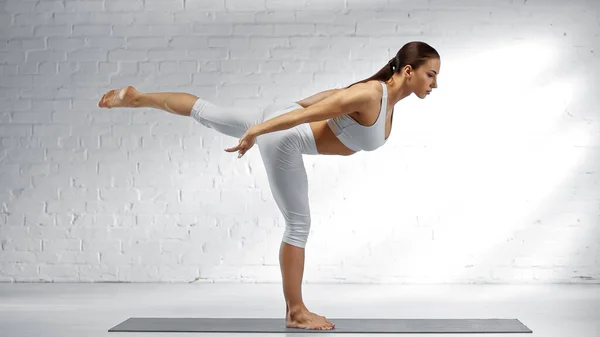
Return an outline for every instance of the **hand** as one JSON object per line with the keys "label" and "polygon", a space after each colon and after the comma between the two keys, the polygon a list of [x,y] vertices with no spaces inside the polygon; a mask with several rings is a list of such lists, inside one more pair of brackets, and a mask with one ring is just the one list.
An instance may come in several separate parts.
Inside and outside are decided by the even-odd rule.
{"label": "hand", "polygon": [[241,137],[237,146],[230,148],[224,150],[227,152],[232,152],[239,151],[238,159],[240,158],[253,146],[258,135],[256,131],[253,127],[250,127],[245,134]]}

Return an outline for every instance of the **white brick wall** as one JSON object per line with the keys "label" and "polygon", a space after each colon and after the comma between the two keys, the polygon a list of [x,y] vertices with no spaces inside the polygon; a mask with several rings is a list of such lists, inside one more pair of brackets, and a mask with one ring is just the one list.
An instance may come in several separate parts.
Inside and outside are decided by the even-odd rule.
{"label": "white brick wall", "polygon": [[594,1],[498,0],[475,1],[311,0],[115,0],[57,1],[1,0],[0,7],[0,282],[90,282],[107,281],[174,282],[226,280],[280,282],[278,255],[284,222],[273,200],[257,148],[241,159],[222,150],[238,141],[205,128],[189,119],[150,109],[98,109],[95,104],[105,91],[130,84],[142,91],[186,91],[223,105],[262,105],[273,101],[298,100],[318,91],[343,86],[372,75],[407,42],[420,39],[434,46],[443,57],[438,89],[424,101],[412,96],[397,104],[392,135],[383,148],[349,157],[305,156],[309,179],[313,224],[307,247],[305,282],[351,282],[484,283],[501,282],[598,283],[600,279],[600,123],[598,87],[600,75],[598,30],[600,3]]}

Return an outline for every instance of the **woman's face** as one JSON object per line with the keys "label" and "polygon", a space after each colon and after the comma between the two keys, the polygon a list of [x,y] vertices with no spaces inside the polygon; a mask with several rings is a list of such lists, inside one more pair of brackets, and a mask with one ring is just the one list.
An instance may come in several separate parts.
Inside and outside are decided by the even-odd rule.
{"label": "woman's face", "polygon": [[411,84],[410,86],[412,90],[419,98],[423,99],[430,93],[433,88],[437,88],[437,77],[439,73],[440,65],[440,59],[436,58],[430,58],[429,60],[415,71],[412,72]]}

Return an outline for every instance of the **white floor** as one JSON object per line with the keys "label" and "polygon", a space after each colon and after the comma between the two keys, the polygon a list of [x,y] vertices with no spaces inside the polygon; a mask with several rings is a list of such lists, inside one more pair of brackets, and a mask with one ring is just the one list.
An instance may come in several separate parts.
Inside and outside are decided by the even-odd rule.
{"label": "white floor", "polygon": [[[191,333],[142,333],[107,332],[113,327],[131,317],[196,317],[285,318],[285,309],[281,284],[142,284],[110,283],[100,284],[36,283],[2,283],[0,287],[0,337],[56,337],[139,336],[150,337],[187,336]],[[531,330],[534,334],[464,334],[472,337],[487,336],[596,337],[600,336],[600,285],[422,285],[360,285],[304,284],[303,289],[304,302],[309,309],[333,321],[337,318],[491,318],[518,319]],[[274,334],[259,333],[245,334],[255,337],[285,335],[296,337],[315,334],[303,332]],[[218,333],[192,333],[203,336],[238,336],[242,334]],[[450,334],[400,334],[404,336],[447,336]],[[343,336],[366,336],[367,334],[345,334]],[[336,330],[318,333],[333,334]]]}

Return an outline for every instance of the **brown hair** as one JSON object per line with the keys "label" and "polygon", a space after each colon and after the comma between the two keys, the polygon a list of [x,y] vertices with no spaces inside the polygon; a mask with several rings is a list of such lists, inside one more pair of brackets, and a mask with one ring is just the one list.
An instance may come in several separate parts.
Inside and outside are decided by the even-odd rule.
{"label": "brown hair", "polygon": [[389,61],[384,67],[371,77],[352,84],[345,88],[348,88],[355,84],[362,83],[372,80],[385,81],[389,80],[393,74],[402,70],[406,65],[410,65],[415,71],[429,59],[432,58],[441,58],[436,50],[425,42],[417,41],[413,41],[406,44],[397,52],[396,56]]}

